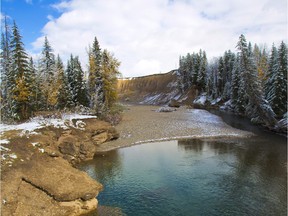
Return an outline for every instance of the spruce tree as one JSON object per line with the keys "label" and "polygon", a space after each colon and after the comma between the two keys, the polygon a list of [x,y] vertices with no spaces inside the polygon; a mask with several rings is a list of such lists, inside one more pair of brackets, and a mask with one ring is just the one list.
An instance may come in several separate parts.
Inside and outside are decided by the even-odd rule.
{"label": "spruce tree", "polygon": [[275,125],[276,121],[274,117],[275,115],[273,111],[268,103],[264,98],[260,83],[257,74],[257,68],[255,62],[253,58],[252,51],[248,46],[244,35],[241,35],[238,42],[237,47],[239,51],[240,57],[240,76],[241,74],[240,87],[241,89],[245,89],[247,95],[248,103],[245,110],[245,114],[252,119],[252,121],[264,123],[270,126]]}
{"label": "spruce tree", "polygon": [[24,45],[22,41],[22,37],[19,32],[18,28],[15,22],[12,28],[12,37],[10,45],[11,55],[11,61],[8,76],[8,81],[9,85],[8,89],[9,113],[12,118],[21,120],[22,119],[27,119],[31,114],[31,110],[29,98],[31,97],[31,90],[32,82],[30,74],[29,66],[28,57],[27,53],[25,52]]}
{"label": "spruce tree", "polygon": [[[282,117],[283,115],[287,110],[287,49],[284,43],[282,42],[280,46],[278,52],[275,46],[273,44],[271,56],[269,62],[268,78],[265,87],[266,93],[266,97],[268,101],[275,113],[278,117]],[[286,75],[286,80],[285,78]]]}
{"label": "spruce tree", "polygon": [[46,36],[44,42],[44,43],[39,63],[39,70],[41,82],[41,88],[43,95],[44,100],[43,103],[44,107],[43,108],[47,110],[53,108],[55,105],[55,92],[53,91],[55,82],[55,57],[53,53],[53,50]]}
{"label": "spruce tree", "polygon": [[97,91],[99,84],[100,86],[102,81],[101,70],[101,50],[97,39],[95,36],[92,48],[89,49],[88,57],[89,56],[88,83],[88,88],[90,99],[90,106],[93,110],[97,110],[97,99],[100,93],[101,92]]}
{"label": "spruce tree", "polygon": [[67,64],[67,70],[66,70],[69,89],[72,99],[74,107],[75,106],[83,105],[84,106],[88,106],[88,102],[89,102],[88,98],[87,89],[84,82],[83,77],[84,79],[84,73],[83,71],[78,57],[74,57],[71,53],[70,59]]}
{"label": "spruce tree", "polygon": [[71,96],[69,89],[67,77],[65,74],[63,62],[58,54],[56,61],[56,70],[57,88],[58,92],[57,93],[57,104],[56,106],[58,109],[71,108],[73,104]]}
{"label": "spruce tree", "polygon": [[205,90],[205,84],[207,77],[206,79],[207,69],[207,64],[208,66],[207,60],[206,53],[204,50],[203,52],[200,63],[199,71],[198,75],[197,82],[198,87],[201,92]]}

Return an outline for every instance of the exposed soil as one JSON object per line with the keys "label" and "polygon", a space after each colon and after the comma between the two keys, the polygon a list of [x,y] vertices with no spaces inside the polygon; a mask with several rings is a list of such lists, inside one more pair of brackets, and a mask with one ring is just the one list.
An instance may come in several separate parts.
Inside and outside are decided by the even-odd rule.
{"label": "exposed soil", "polygon": [[79,215],[96,209],[98,203],[96,197],[102,189],[102,185],[90,177],[84,172],[80,171],[73,167],[73,164],[85,160],[92,159],[99,145],[109,140],[115,139],[119,136],[114,127],[107,123],[96,119],[84,119],[80,121],[83,127],[79,128],[74,128],[77,124],[77,120],[73,120],[74,126],[68,128],[68,129],[49,127],[38,129],[32,133],[23,134],[19,131],[7,131],[3,133],[1,138],[9,141],[9,144],[2,145],[1,154],[1,215],[6,216],[14,215],[19,216],[36,215],[34,216],[69,215]]}

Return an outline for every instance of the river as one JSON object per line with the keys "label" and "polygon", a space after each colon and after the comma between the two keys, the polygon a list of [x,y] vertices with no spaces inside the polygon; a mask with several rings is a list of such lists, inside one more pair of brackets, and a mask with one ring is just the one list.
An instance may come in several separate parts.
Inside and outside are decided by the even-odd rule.
{"label": "river", "polygon": [[[87,172],[90,176],[103,184],[105,189],[98,196],[99,206],[110,206],[120,208],[124,215],[141,215],[145,216],[178,215],[269,215],[287,216],[287,144],[286,138],[263,130],[250,124],[246,119],[223,113],[213,113],[220,115],[225,122],[237,128],[249,130],[258,135],[248,138],[196,139],[178,140],[152,143],[114,150],[97,155],[94,160],[80,164],[78,168]],[[109,214],[114,214],[112,209]],[[115,212],[119,213],[119,208]]]}

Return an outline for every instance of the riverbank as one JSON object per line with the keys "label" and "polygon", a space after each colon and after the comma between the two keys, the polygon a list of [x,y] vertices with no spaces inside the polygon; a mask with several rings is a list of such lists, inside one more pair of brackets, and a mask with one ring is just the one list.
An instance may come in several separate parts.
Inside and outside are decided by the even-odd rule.
{"label": "riverbank", "polygon": [[90,116],[84,116],[75,115],[66,117],[33,119],[26,123],[15,125],[1,125],[1,211],[1,215],[6,216],[15,215],[19,216],[36,215],[46,216],[55,215],[81,215],[97,208],[98,202],[96,198],[103,186],[85,173],[73,167],[73,165],[81,161],[92,159],[97,150],[97,146],[111,139],[115,139],[119,136],[114,127],[106,122],[100,121]]}
{"label": "riverbank", "polygon": [[218,117],[204,110],[179,108],[172,112],[156,112],[161,107],[155,106],[127,106],[123,114],[123,120],[115,128],[105,122],[93,118],[81,119],[74,118],[69,121],[61,122],[50,120],[55,125],[49,126],[46,119],[40,124],[41,128],[34,130],[30,127],[36,123],[31,122],[25,127],[18,125],[16,130],[5,129],[1,136],[1,215],[47,215],[79,215],[97,208],[97,199],[95,198],[102,189],[102,185],[92,179],[85,173],[74,168],[73,165],[79,162],[92,159],[95,154],[110,150],[153,141],[168,140],[183,138],[204,138],[227,137],[250,137],[251,133],[233,128],[226,124]]}
{"label": "riverbank", "polygon": [[127,105],[125,112],[124,112],[122,121],[115,127],[121,136],[116,140],[112,141],[99,146],[96,152],[102,152],[110,150],[148,142],[166,140],[170,140],[182,138],[204,138],[227,137],[247,137],[252,135],[252,133],[233,128],[222,121],[220,117],[212,114],[207,111],[198,109],[188,109],[184,106],[176,109],[172,112],[156,112],[161,107],[157,106],[131,105]]}

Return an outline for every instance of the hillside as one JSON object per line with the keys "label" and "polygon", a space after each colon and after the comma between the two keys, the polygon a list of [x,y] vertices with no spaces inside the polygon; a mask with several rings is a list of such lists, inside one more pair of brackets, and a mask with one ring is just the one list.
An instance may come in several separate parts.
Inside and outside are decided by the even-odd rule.
{"label": "hillside", "polygon": [[192,90],[192,91],[182,94],[177,87],[177,70],[173,70],[163,74],[157,74],[139,77],[133,78],[129,78],[119,79],[117,84],[119,96],[120,101],[124,101],[134,103],[146,104],[155,105],[159,105],[168,104],[171,99],[174,99],[184,104],[191,103],[195,97],[197,92]]}

